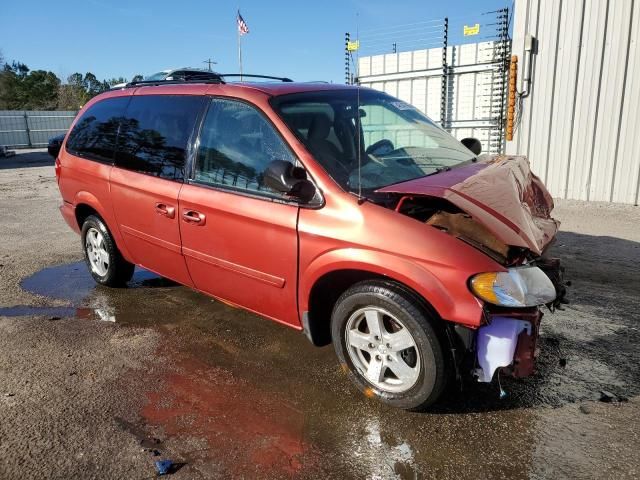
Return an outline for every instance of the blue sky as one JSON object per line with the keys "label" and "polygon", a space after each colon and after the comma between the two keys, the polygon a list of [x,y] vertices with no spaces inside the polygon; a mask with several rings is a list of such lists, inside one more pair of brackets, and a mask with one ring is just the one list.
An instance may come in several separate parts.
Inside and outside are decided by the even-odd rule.
{"label": "blue sky", "polygon": [[[106,0],[20,1],[5,0],[0,11],[0,49],[6,59],[23,61],[32,69],[46,69],[64,77],[76,72],[93,72],[99,79],[123,76],[129,78],[138,73],[145,75],[168,67],[205,66],[202,61],[210,57],[218,61],[217,70],[223,72],[238,72],[235,16],[238,2],[189,0],[168,0],[110,1]],[[364,44],[367,31],[401,31],[396,27],[451,16],[453,41],[459,41],[462,25],[486,21],[487,17],[480,13],[511,5],[511,0],[396,0],[364,0],[274,1],[240,0],[239,5],[243,16],[250,28],[250,33],[243,37],[244,72],[289,76],[297,80],[323,80],[342,82],[344,77],[344,31],[355,33],[358,26]],[[392,40],[387,34],[378,37],[382,44]]]}

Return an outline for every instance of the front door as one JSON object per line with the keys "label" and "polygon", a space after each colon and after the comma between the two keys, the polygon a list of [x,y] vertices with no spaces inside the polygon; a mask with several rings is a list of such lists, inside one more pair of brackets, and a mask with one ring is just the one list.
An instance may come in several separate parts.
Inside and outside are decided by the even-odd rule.
{"label": "front door", "polygon": [[133,96],[120,125],[115,165],[111,172],[110,181],[112,202],[116,219],[127,249],[136,263],[148,269],[186,285],[193,286],[181,250],[178,196],[183,184],[187,151],[196,121],[204,106],[205,98],[196,96],[152,95]]}
{"label": "front door", "polygon": [[294,156],[274,128],[256,108],[240,101],[224,99],[213,99],[202,127],[192,182],[185,183],[180,193],[179,202],[183,251],[191,277],[197,289],[278,321],[299,326],[296,301],[297,277],[297,229],[298,205],[266,187],[262,184],[262,175],[267,165],[274,159],[296,162]]}

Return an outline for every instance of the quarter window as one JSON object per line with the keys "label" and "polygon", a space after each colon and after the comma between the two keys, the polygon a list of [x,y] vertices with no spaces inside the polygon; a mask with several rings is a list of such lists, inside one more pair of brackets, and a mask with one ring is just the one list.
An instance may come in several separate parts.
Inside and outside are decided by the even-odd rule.
{"label": "quarter window", "polygon": [[65,147],[70,153],[106,163],[112,163],[113,159],[118,127],[130,98],[126,96],[105,99],[96,103],[87,109],[76,123],[70,134]]}
{"label": "quarter window", "polygon": [[204,106],[205,98],[198,96],[143,95],[132,97],[124,118],[120,124],[115,162],[115,166],[171,180],[183,181],[184,175],[188,144],[198,116]]}
{"label": "quarter window", "polygon": [[263,184],[263,175],[269,163],[275,160],[285,160],[297,165],[297,160],[273,127],[257,109],[242,102],[223,99],[213,99],[202,128],[194,178],[198,182],[229,187],[240,190],[255,192],[269,196],[285,197],[281,193],[273,191]]}

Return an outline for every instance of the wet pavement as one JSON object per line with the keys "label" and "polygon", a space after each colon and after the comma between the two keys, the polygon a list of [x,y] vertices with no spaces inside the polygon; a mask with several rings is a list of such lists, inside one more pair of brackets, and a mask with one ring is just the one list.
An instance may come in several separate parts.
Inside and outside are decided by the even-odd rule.
{"label": "wet pavement", "polygon": [[[298,332],[229,306],[140,269],[127,288],[111,289],[95,285],[82,261],[78,237],[65,226],[56,209],[59,200],[52,169],[25,163],[26,168],[0,169],[0,478],[153,478],[156,459],[171,459],[176,465],[170,478],[405,478],[640,478],[640,292],[640,234],[638,209],[567,203],[555,211],[564,225],[553,253],[563,258],[572,284],[567,310],[544,316],[538,374],[525,380],[500,379],[508,397],[500,401],[498,386],[466,382],[463,391],[450,390],[427,414],[392,410],[362,396],[338,367],[332,347],[315,348]],[[602,391],[612,392],[614,402],[601,402]]]}
{"label": "wet pavement", "polygon": [[[638,411],[636,401],[640,388],[637,316],[624,316],[625,306],[610,305],[606,297],[607,281],[599,286],[603,297],[576,292],[568,311],[573,313],[606,311],[596,325],[585,317],[559,312],[545,315],[538,375],[518,381],[501,378],[508,397],[500,401],[497,386],[466,382],[462,391],[453,388],[429,413],[419,414],[392,410],[360,396],[337,367],[332,348],[316,349],[299,333],[224,304],[138,268],[127,289],[110,289],[95,285],[82,261],[46,268],[24,279],[20,286],[28,292],[69,303],[64,307],[17,306],[0,308],[0,316],[38,315],[44,320],[64,321],[65,317],[114,322],[114,328],[143,327],[159,330],[162,340],[156,351],[161,367],[153,382],[158,387],[146,393],[146,405],[128,420],[114,419],[126,431],[157,436],[156,454],[170,451],[184,476],[251,478],[421,478],[455,474],[463,477],[480,475],[490,478],[523,478],[555,472],[553,464],[539,455],[541,445],[565,449],[564,435],[579,435],[586,451],[569,452],[583,456],[604,440],[593,430],[606,420],[605,409]],[[616,405],[598,403],[602,389],[614,393]],[[574,253],[565,247],[576,239],[561,236],[560,249],[565,249],[570,263]],[[633,302],[637,279],[631,279],[626,301]],[[590,279],[574,277],[574,285]],[[549,419],[560,415],[560,424]],[[611,472],[626,473],[612,466]]]}

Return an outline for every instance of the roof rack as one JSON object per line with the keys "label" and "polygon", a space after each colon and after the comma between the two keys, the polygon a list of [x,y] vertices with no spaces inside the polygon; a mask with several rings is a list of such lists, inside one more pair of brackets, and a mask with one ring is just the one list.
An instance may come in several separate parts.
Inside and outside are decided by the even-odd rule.
{"label": "roof rack", "polygon": [[278,80],[284,82],[293,82],[293,80],[289,78],[285,77],[280,77],[264,75],[242,74],[237,74],[219,74],[222,78],[231,77],[240,77],[242,80],[244,77],[253,78],[257,78],[274,80]]}
{"label": "roof rack", "polygon": [[242,80],[244,77],[251,78],[258,78],[282,81],[283,82],[293,82],[292,79],[285,77],[279,77],[263,75],[241,74],[212,74],[216,75],[209,78],[198,78],[171,80],[141,80],[128,82],[123,88],[147,86],[172,85],[173,84],[225,84],[225,77],[240,77]]}
{"label": "roof rack", "polygon": [[172,85],[173,84],[200,84],[204,83],[213,84],[221,84],[225,83],[222,78],[218,77],[219,78],[200,79],[178,80],[144,80],[128,82],[124,88],[132,87],[147,86]]}

